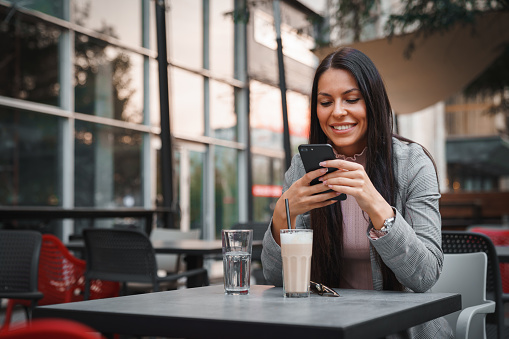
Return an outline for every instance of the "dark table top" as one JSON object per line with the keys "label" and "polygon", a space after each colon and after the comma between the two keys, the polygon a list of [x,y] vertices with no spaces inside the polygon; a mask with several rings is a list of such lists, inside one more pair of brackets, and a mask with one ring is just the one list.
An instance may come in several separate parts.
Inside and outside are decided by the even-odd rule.
{"label": "dark table top", "polygon": [[342,297],[338,298],[314,295],[309,298],[293,299],[285,299],[281,288],[259,285],[251,286],[250,294],[243,296],[225,296],[222,284],[212,286],[81,302],[44,306],[35,309],[33,317],[60,317],[76,320],[86,324],[103,333],[121,333],[135,335],[199,338],[219,337],[226,338],[328,338],[379,338],[453,312],[461,309],[461,295],[452,293],[411,293],[386,291],[338,290]]}

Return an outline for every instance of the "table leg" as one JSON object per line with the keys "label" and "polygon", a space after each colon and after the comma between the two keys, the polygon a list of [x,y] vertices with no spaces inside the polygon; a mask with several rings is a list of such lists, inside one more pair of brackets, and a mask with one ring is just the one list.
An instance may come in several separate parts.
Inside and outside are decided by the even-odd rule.
{"label": "table leg", "polygon": [[[186,255],[185,259],[184,259],[186,262],[187,270],[202,268],[204,260],[203,255]],[[193,276],[187,278],[187,287],[189,288],[196,287],[200,287],[205,285],[202,277],[200,276]]]}

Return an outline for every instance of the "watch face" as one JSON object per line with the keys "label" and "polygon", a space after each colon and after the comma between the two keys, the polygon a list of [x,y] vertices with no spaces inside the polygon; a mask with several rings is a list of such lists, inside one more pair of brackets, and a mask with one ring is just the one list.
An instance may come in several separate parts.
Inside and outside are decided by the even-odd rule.
{"label": "watch face", "polygon": [[387,219],[384,221],[384,224],[382,228],[383,231],[388,231],[391,226],[393,225],[395,219],[396,218],[392,217]]}

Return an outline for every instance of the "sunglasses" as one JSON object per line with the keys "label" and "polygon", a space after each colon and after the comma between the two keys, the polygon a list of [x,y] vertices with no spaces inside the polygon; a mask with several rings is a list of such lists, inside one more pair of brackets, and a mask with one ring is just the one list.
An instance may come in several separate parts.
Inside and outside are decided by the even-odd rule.
{"label": "sunglasses", "polygon": [[340,297],[340,296],[335,290],[324,285],[323,284],[310,281],[310,283],[311,291],[321,296],[325,295],[327,296],[336,297]]}

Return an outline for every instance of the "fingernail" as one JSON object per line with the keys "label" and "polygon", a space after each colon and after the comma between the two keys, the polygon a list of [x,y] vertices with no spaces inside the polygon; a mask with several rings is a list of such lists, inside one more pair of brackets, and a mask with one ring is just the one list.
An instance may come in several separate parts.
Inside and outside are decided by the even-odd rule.
{"label": "fingernail", "polygon": [[323,173],[325,173],[329,170],[326,168],[325,168],[321,169],[322,174]]}
{"label": "fingernail", "polygon": [[325,162],[321,162],[320,161],[319,166],[325,166],[326,163]]}

